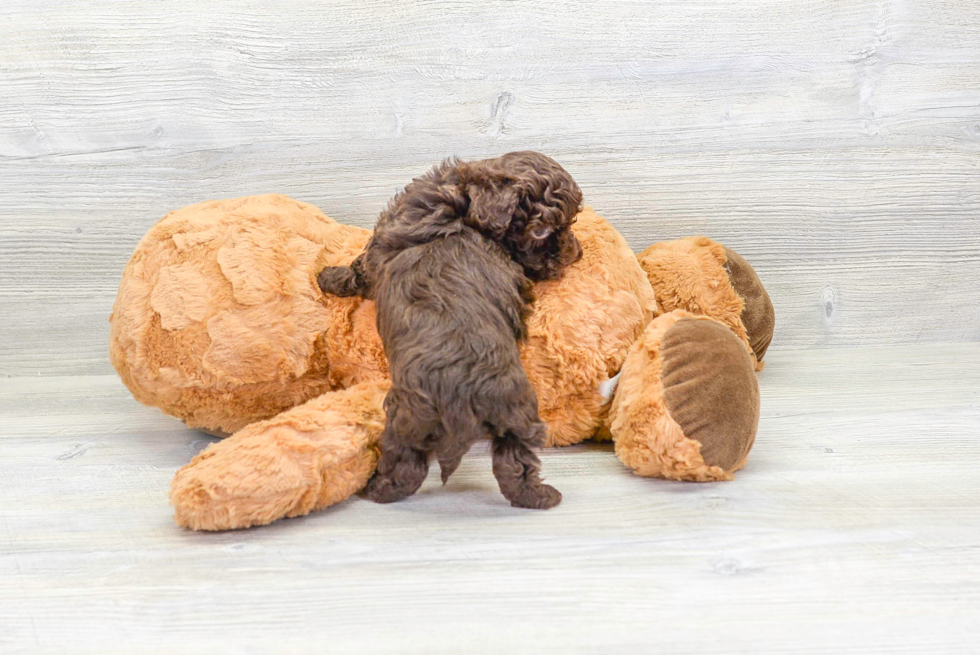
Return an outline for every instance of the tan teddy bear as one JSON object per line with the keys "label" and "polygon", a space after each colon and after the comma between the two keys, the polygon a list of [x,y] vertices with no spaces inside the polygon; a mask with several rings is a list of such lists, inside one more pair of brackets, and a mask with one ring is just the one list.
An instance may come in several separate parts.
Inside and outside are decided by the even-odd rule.
{"label": "tan teddy bear", "polygon": [[[169,213],[142,238],[124,272],[111,320],[110,360],[139,402],[157,407],[196,428],[228,438],[207,447],[175,475],[170,492],[179,525],[202,530],[241,528],[308,513],[343,500],[363,487],[373,472],[384,415],[381,405],[389,383],[372,301],[324,296],[315,283],[322,267],[348,264],[366,244],[369,231],[336,223],[310,204],[272,194],[197,204]],[[753,366],[763,356],[772,334],[772,306],[754,271],[735,253],[705,238],[653,245],[637,259],[622,237],[605,219],[586,207],[574,228],[585,255],[558,280],[538,284],[522,359],[549,430],[549,445],[569,445],[590,438],[614,438],[618,457],[638,474],[697,481],[727,479],[744,463],[757,429],[759,398]]]}

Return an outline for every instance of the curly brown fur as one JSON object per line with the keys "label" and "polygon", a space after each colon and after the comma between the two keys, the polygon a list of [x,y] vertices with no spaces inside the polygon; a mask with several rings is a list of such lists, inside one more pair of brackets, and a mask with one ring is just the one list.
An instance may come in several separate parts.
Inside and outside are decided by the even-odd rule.
{"label": "curly brown fur", "polygon": [[374,298],[373,286],[379,269],[395,252],[457,233],[465,227],[474,229],[499,244],[532,281],[557,277],[563,269],[581,257],[581,247],[570,228],[581,208],[582,194],[572,177],[553,159],[535,151],[520,151],[481,161],[469,162],[449,159],[413,181],[391,201],[379,218],[374,233],[365,250],[349,267],[326,267],[318,275],[318,285],[327,294]]}
{"label": "curly brown fur", "polygon": [[379,502],[391,502],[415,493],[427,475],[429,452],[437,456],[445,483],[475,439],[493,438],[493,469],[503,495],[516,507],[549,508],[561,501],[561,493],[540,481],[540,462],[531,448],[544,445],[545,427],[538,416],[537,399],[521,365],[517,343],[525,337],[525,321],[531,298],[529,279],[553,278],[581,256],[581,248],[569,229],[580,206],[581,194],[571,177],[556,163],[539,153],[523,152],[471,164],[449,160],[413,182],[393,200],[381,217],[371,242],[351,268],[324,268],[318,280],[324,292],[340,295],[358,294],[376,298],[378,325],[394,383],[385,400],[386,426],[381,438],[382,454],[376,473],[364,490],[366,496]]}
{"label": "curly brown fur", "polygon": [[540,481],[538,458],[530,448],[544,445],[545,427],[538,417],[537,399],[521,365],[516,341],[524,336],[530,284],[520,268],[498,246],[468,228],[460,233],[398,252],[384,267],[376,285],[378,327],[389,362],[393,385],[385,399],[386,423],[381,438],[382,453],[376,474],[367,485],[364,495],[378,502],[392,502],[414,493],[427,476],[429,452],[437,457],[445,483],[475,440],[492,437],[494,469],[502,494],[515,506],[546,509],[560,502],[561,494]]}

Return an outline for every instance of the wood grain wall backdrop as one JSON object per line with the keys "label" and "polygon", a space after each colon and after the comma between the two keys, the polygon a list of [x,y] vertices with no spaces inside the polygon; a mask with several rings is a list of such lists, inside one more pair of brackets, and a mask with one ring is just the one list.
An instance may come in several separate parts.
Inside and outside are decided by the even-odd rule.
{"label": "wood grain wall backdrop", "polygon": [[588,201],[619,227],[636,250],[659,240],[703,232],[737,249],[754,264],[770,290],[779,315],[774,349],[980,339],[980,4],[974,0],[851,2],[828,0],[694,0],[618,2],[376,2],[205,2],[185,0],[158,3],[3,0],[0,20],[0,376],[111,373],[106,354],[107,320],[122,267],[142,234],[168,210],[204,199],[277,191],[314,203],[338,220],[369,226],[385,200],[412,176],[447,154],[478,157],[524,148],[542,149],[562,161],[584,188]]}

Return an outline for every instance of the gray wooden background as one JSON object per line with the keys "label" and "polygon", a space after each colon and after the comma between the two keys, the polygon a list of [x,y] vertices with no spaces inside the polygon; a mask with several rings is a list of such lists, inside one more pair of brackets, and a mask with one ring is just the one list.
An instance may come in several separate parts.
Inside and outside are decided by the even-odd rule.
{"label": "gray wooden background", "polygon": [[662,239],[702,233],[727,243],[750,259],[769,288],[778,312],[774,349],[980,340],[980,3],[974,0],[806,1],[779,0],[587,2],[420,1],[278,2],[110,2],[4,0],[0,8],[0,376],[111,374],[106,354],[107,320],[122,267],[142,234],[168,210],[203,199],[276,191],[313,203],[338,220],[369,226],[385,200],[412,176],[446,155],[481,157],[516,149],[541,149],[561,161],[581,183],[589,202],[618,226],[636,250]]}

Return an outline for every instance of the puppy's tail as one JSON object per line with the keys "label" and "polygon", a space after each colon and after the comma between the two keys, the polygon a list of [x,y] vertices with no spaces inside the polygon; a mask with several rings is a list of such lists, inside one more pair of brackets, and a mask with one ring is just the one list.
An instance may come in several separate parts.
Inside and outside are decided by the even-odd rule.
{"label": "puppy's tail", "polygon": [[462,454],[458,454],[451,458],[441,457],[438,460],[440,467],[442,483],[445,485],[450,477],[458,467],[462,458]]}
{"label": "puppy's tail", "polygon": [[440,467],[442,483],[445,484],[458,467],[462,458],[470,448],[475,441],[488,436],[488,429],[480,423],[469,408],[456,406],[450,411],[442,412],[444,428],[447,434],[446,442],[449,446],[439,452],[437,457]]}

